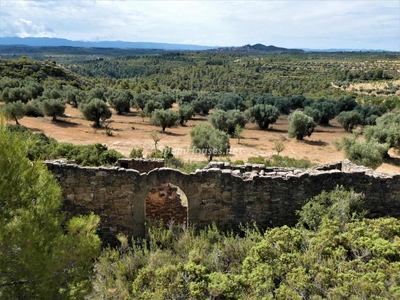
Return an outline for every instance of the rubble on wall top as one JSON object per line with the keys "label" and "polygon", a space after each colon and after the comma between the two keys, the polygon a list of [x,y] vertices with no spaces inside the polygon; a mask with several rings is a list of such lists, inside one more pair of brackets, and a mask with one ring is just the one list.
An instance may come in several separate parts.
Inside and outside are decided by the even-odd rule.
{"label": "rubble on wall top", "polygon": [[[321,174],[346,173],[361,174],[365,174],[369,176],[383,178],[390,178],[394,176],[400,176],[400,174],[394,173],[386,173],[378,172],[363,166],[355,165],[348,160],[321,165],[307,169],[275,167],[267,167],[261,164],[254,164],[234,165],[224,162],[211,162],[205,167],[191,174],[212,173],[229,174],[235,177],[238,177],[244,180],[252,180],[259,177],[262,178],[278,178],[287,179],[295,177],[320,175]],[[82,167],[77,165],[75,161],[64,159],[57,159],[53,160],[46,160],[45,165],[57,165],[70,166],[74,168],[91,169],[111,170],[119,172],[127,172],[132,171],[139,172],[134,169],[127,169],[119,166],[109,167]],[[170,171],[186,174],[178,170],[163,167],[140,171],[139,173],[146,173],[157,172],[157,170]],[[145,164],[146,161],[154,163],[157,160],[140,160]],[[132,159],[127,159],[127,161],[132,161]],[[158,161],[163,162],[163,160],[159,160]]]}
{"label": "rubble on wall top", "polygon": [[340,161],[317,166],[307,169],[276,167],[268,167],[262,164],[231,165],[230,163],[213,161],[208,164],[203,170],[211,170],[216,171],[219,169],[224,173],[231,173],[233,176],[240,177],[246,180],[255,178],[256,177],[278,177],[282,178],[299,177],[303,175],[317,175],[323,173],[362,173],[377,177],[391,177],[395,174],[384,173],[378,172],[366,167],[356,165],[347,160]]}
{"label": "rubble on wall top", "polygon": [[152,158],[121,158],[117,160],[123,162],[137,162],[141,163],[152,162],[164,162],[164,159]]}

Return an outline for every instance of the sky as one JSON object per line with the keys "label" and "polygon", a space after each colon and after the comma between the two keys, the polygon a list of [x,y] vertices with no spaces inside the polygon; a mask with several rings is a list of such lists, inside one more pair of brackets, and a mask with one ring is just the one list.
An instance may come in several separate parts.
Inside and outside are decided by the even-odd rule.
{"label": "sky", "polygon": [[290,48],[302,48],[325,49],[335,48],[358,49],[380,49],[400,52],[400,0],[321,0],[305,1],[301,0],[283,1],[279,0],[235,1],[204,0],[200,1],[112,0],[0,0],[0,37],[53,37],[87,41],[108,41],[153,42],[215,46],[239,46],[258,43]]}

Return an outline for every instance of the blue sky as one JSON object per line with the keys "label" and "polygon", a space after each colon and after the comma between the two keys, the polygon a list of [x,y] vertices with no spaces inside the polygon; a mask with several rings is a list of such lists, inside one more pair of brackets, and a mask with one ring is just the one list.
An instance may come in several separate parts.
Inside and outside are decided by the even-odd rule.
{"label": "blue sky", "polygon": [[304,1],[300,0],[284,1],[273,0],[255,1],[217,1],[213,0],[193,1],[181,1],[89,0],[0,0],[0,36],[39,37],[55,37],[86,41],[107,40],[178,43],[214,46],[238,46],[257,43],[292,48],[338,48],[379,49],[400,51],[400,0],[350,0],[344,1],[322,0]]}

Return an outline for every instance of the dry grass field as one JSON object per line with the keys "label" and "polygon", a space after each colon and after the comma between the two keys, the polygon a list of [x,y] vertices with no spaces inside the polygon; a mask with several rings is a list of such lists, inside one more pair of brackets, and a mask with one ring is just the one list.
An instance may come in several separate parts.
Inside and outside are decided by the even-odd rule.
{"label": "dry grass field", "polygon": [[[112,122],[109,126],[112,130],[113,136],[107,136],[104,129],[97,129],[92,127],[92,122],[85,120],[79,110],[68,105],[64,117],[57,122],[52,122],[50,117],[38,118],[23,117],[20,123],[35,132],[43,132],[61,142],[67,142],[78,144],[101,143],[112,149],[117,150],[127,157],[133,148],[142,148],[145,156],[155,148],[151,133],[155,130],[159,131],[158,135],[161,139],[158,145],[159,150],[166,146],[172,147],[175,151],[181,150],[180,154],[175,152],[175,156],[180,157],[186,161],[203,161],[207,159],[201,154],[195,154],[189,151],[185,151],[190,145],[190,130],[198,123],[207,122],[206,117],[197,116],[184,126],[178,126],[171,128],[167,128],[165,133],[161,133],[161,128],[150,125],[148,117],[143,119],[134,109],[129,115],[118,115],[113,111]],[[231,161],[242,160],[246,162],[249,157],[261,155],[260,156],[267,157],[277,153],[274,149],[274,142],[279,140],[284,143],[285,148],[281,155],[299,159],[307,159],[316,164],[323,164],[344,159],[344,153],[337,151],[332,143],[335,140],[340,140],[342,136],[349,135],[334,119],[329,126],[318,126],[314,133],[303,141],[289,140],[287,133],[288,124],[287,116],[281,115],[278,121],[266,131],[258,130],[255,124],[248,123],[243,133],[243,138],[239,144],[236,138],[231,138],[231,154],[228,156]],[[392,164],[382,164],[377,171],[400,173],[400,166]],[[396,161],[400,161],[400,156],[391,151],[391,155],[396,157]],[[223,160],[228,157],[221,157]]]}

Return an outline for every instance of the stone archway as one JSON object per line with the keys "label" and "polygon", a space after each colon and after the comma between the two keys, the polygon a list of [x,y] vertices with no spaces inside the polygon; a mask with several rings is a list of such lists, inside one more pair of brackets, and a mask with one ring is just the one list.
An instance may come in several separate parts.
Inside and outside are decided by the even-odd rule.
{"label": "stone archway", "polygon": [[184,226],[186,227],[188,223],[188,200],[186,195],[181,188],[170,183],[162,183],[152,188],[146,196],[145,203],[145,218],[148,219],[158,221],[166,226],[172,223],[176,225]]}
{"label": "stone archway", "polygon": [[132,193],[130,197],[130,202],[132,205],[132,236],[145,236],[146,197],[153,188],[165,183],[169,183],[174,186],[180,188],[176,191],[181,195],[185,194],[187,205],[184,203],[187,208],[187,226],[196,226],[199,222],[199,216],[201,209],[202,197],[199,188],[198,179],[194,179],[191,175],[185,174],[179,171],[165,168],[154,170],[146,174],[143,174],[138,177],[136,182],[133,186]]}

